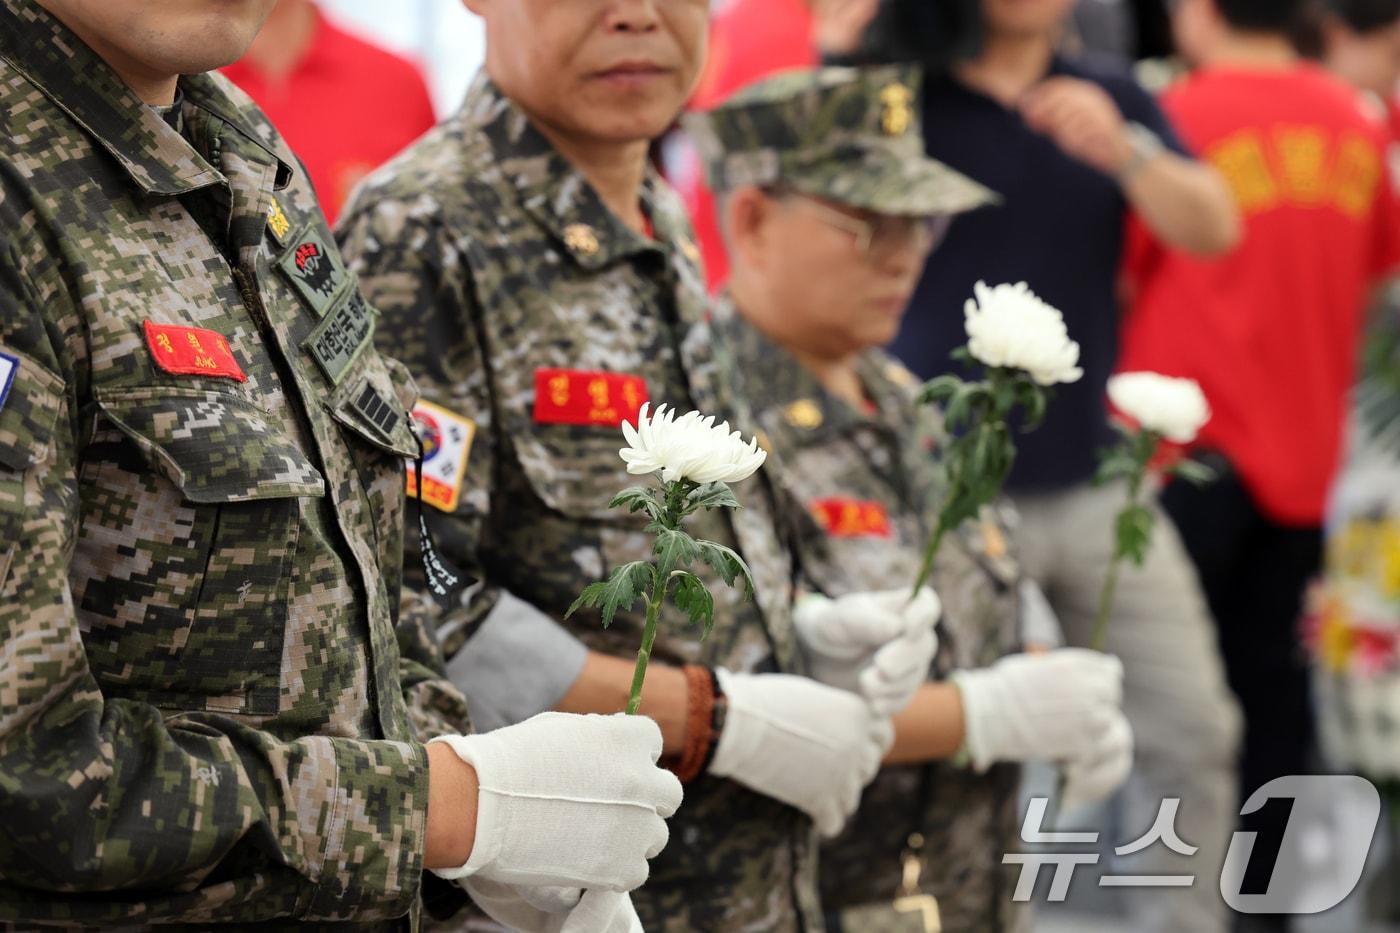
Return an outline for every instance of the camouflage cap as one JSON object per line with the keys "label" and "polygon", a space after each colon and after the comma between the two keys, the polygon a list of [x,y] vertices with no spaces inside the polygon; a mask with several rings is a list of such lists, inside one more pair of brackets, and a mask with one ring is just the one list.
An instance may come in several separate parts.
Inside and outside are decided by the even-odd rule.
{"label": "camouflage cap", "polygon": [[913,65],[869,68],[828,67],[784,72],[752,85],[713,110],[685,116],[684,127],[699,148],[711,186],[719,193],[748,185],[767,186],[779,184],[848,205],[894,215],[953,214],[998,202],[997,194],[925,153],[918,97],[922,72]]}

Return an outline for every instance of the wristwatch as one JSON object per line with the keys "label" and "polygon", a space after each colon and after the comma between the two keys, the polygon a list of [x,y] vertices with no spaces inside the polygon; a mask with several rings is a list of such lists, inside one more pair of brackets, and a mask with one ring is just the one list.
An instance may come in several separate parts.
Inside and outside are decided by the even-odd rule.
{"label": "wristwatch", "polygon": [[1141,123],[1131,121],[1126,124],[1126,130],[1131,156],[1126,165],[1118,172],[1117,179],[1120,185],[1128,184],[1155,159],[1167,151],[1167,147],[1158,134]]}

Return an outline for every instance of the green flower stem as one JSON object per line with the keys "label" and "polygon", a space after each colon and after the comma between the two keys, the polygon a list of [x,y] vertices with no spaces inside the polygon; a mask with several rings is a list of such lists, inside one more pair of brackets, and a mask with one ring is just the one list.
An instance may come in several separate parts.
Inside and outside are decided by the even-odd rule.
{"label": "green flower stem", "polygon": [[[641,695],[659,623],[660,611],[670,584],[672,568],[654,563],[652,567],[652,582],[646,597],[646,616],[642,640],[638,653],[626,712],[629,716],[637,714],[641,703]],[[666,507],[659,523],[665,528],[674,530],[680,526],[685,499],[697,484],[685,480],[669,483],[666,492]]]}
{"label": "green flower stem", "polygon": [[[1101,593],[1089,647],[1102,653],[1106,647],[1109,621],[1114,603],[1123,561],[1125,557],[1122,547],[1116,544]],[[1142,431],[1130,444],[1136,466],[1128,480],[1128,500],[1123,512],[1130,511],[1138,507],[1141,489],[1147,473],[1148,465],[1156,449],[1156,438]]]}
{"label": "green flower stem", "polygon": [[658,583],[654,568],[652,586],[646,598],[646,617],[642,641],[637,657],[626,713],[631,716],[637,714],[640,708],[642,691],[657,630],[659,620],[661,599],[657,597]]}
{"label": "green flower stem", "polygon": [[939,523],[926,548],[922,564],[911,594],[911,601],[916,597],[927,582],[931,575],[935,559],[944,538],[948,530],[948,524],[941,516]]}

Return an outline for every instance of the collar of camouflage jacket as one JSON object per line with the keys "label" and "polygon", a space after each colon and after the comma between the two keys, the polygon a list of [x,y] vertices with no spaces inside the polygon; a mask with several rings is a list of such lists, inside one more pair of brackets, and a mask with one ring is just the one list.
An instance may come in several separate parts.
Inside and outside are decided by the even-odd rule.
{"label": "collar of camouflage jacket", "polygon": [[898,434],[900,425],[911,425],[917,422],[905,368],[877,349],[864,352],[857,359],[856,368],[866,392],[877,410],[863,413],[830,392],[787,350],[747,322],[728,293],[718,298],[714,312],[715,327],[723,333],[733,353],[735,366],[746,396],[755,404],[757,417],[767,430],[781,432],[794,447],[818,446],[863,426],[888,434]]}
{"label": "collar of camouflage jacket", "polygon": [[519,194],[523,208],[559,242],[583,269],[603,269],[623,259],[646,252],[662,252],[662,243],[690,242],[683,218],[676,218],[660,205],[658,186],[664,183],[649,165],[641,193],[642,205],[653,225],[655,239],[649,239],[630,228],[608,208],[584,174],[566,160],[520,107],[502,93],[483,71],[472,84],[456,119],[463,120],[466,136],[478,132],[490,145],[494,160]]}
{"label": "collar of camouflage jacket", "polygon": [[[95,52],[45,9],[28,0],[0,0],[0,56],[66,113],[122,166],[137,187],[150,194],[179,195],[225,181],[222,175],[154,109],[146,105]],[[240,132],[276,160],[278,188],[286,185],[293,169],[256,136],[225,93],[218,80],[207,74],[181,77],[180,88],[186,105],[209,111]]]}

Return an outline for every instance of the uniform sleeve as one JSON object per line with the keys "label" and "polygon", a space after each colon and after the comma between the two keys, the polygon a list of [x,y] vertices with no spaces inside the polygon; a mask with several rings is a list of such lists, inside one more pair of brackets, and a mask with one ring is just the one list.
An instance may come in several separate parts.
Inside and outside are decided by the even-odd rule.
{"label": "uniform sleeve", "polygon": [[418,203],[377,196],[366,190],[344,214],[338,234],[343,254],[368,300],[381,314],[376,336],[380,350],[404,363],[417,381],[423,401],[472,426],[472,438],[451,512],[424,505],[426,521],[438,552],[461,577],[460,586],[443,600],[429,593],[417,528],[417,501],[409,504],[409,531],[405,538],[403,613],[431,616],[445,655],[450,681],[466,695],[474,728],[484,731],[521,721],[556,705],[577,678],[586,658],[586,648],[556,620],[502,588],[491,576],[487,539],[500,441],[492,421],[493,402],[490,375],[478,332],[479,309],[475,301],[470,270],[457,244],[431,213],[419,213]]}
{"label": "uniform sleeve", "polygon": [[81,413],[75,386],[81,379],[64,350],[66,339],[82,340],[78,316],[56,294],[42,293],[22,274],[17,251],[0,252],[0,352],[9,391],[0,391],[0,826],[0,925],[55,921],[105,927],[127,923],[256,921],[282,916],[321,920],[375,920],[405,915],[419,891],[427,800],[427,761],[421,745],[321,737],[280,740],[246,720],[200,712],[170,712],[142,702],[106,696],[89,666],[68,572],[78,535],[81,494],[76,465]]}

